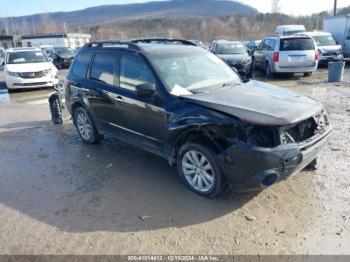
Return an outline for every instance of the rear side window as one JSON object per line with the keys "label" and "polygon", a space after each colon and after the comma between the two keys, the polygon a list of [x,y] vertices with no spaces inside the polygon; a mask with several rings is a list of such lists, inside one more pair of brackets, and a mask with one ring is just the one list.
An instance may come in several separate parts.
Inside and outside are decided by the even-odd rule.
{"label": "rear side window", "polygon": [[345,39],[350,40],[350,29],[347,35],[347,38]]}
{"label": "rear side window", "polygon": [[120,65],[120,87],[133,91],[135,90],[136,86],[141,84],[148,83],[155,84],[155,79],[152,72],[144,61],[139,57],[131,55],[122,55]]}
{"label": "rear side window", "polygon": [[72,68],[72,73],[76,76],[80,77],[81,78],[85,78],[87,73],[88,68],[92,57],[92,53],[82,53],[78,54],[75,60],[74,64]]}
{"label": "rear side window", "polygon": [[92,64],[91,67],[90,79],[94,80],[111,85],[115,85],[115,73],[117,57],[112,54],[112,55],[108,53],[99,53],[97,54],[96,54]]}
{"label": "rear side window", "polygon": [[310,38],[291,38],[289,39],[281,39],[280,50],[281,51],[299,51],[314,50],[315,48],[314,41]]}

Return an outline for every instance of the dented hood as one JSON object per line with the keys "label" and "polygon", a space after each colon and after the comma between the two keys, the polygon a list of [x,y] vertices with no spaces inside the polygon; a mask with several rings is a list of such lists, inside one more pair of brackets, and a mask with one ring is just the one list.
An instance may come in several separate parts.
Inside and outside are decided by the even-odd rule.
{"label": "dented hood", "polygon": [[247,123],[259,125],[286,125],[302,121],[321,111],[323,107],[319,102],[311,98],[268,84],[257,81],[251,81],[247,83],[220,89],[214,92],[181,96],[182,99],[188,102],[219,111],[236,117]]}

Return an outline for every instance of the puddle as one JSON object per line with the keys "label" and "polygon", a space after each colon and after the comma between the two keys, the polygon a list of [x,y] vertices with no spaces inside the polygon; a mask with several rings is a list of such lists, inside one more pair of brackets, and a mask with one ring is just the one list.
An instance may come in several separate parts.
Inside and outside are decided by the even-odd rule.
{"label": "puddle", "polygon": [[5,89],[0,89],[0,102],[2,102],[9,103],[10,101],[10,97],[8,91]]}

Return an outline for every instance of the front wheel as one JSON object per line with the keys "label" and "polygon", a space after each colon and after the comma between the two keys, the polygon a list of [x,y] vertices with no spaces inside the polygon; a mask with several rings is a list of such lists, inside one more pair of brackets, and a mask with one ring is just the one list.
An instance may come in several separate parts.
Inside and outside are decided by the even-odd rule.
{"label": "front wheel", "polygon": [[222,194],[225,189],[226,181],[216,162],[216,155],[212,149],[207,146],[189,143],[182,146],[178,155],[177,163],[179,178],[184,185],[192,191],[202,196],[210,198],[215,198]]}
{"label": "front wheel", "polygon": [[75,110],[74,117],[74,122],[76,126],[79,135],[85,144],[94,144],[98,143],[101,139],[101,137],[98,133],[96,127],[95,127],[91,118],[85,108],[81,107],[80,107]]}
{"label": "front wheel", "polygon": [[306,72],[305,74],[304,72],[304,77],[310,77],[312,74],[312,72]]}

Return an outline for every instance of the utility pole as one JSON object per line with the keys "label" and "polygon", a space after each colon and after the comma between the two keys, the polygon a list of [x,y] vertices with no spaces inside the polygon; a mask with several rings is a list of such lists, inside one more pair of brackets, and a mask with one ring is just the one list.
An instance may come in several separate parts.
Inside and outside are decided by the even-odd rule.
{"label": "utility pole", "polygon": [[338,15],[337,14],[337,0],[334,0],[334,16]]}

